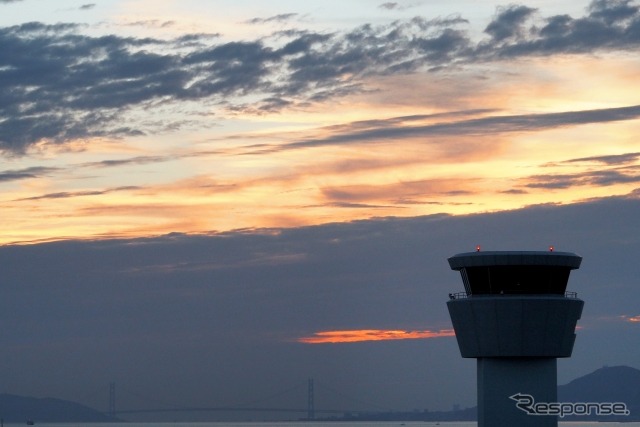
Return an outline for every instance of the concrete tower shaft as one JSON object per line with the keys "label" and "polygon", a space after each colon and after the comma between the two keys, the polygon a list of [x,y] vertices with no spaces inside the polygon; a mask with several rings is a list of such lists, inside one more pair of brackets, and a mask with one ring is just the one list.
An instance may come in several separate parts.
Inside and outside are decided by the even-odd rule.
{"label": "concrete tower shaft", "polygon": [[571,357],[575,338],[576,324],[582,313],[583,303],[574,292],[566,292],[570,271],[579,268],[582,259],[575,254],[560,252],[510,252],[474,252],[455,255],[448,260],[452,269],[460,271],[465,292],[451,294],[447,304],[462,357],[477,359],[478,407],[479,427],[530,426],[557,427],[556,416],[533,416],[517,408],[510,396],[520,393],[531,395],[539,402],[557,402],[557,357]]}

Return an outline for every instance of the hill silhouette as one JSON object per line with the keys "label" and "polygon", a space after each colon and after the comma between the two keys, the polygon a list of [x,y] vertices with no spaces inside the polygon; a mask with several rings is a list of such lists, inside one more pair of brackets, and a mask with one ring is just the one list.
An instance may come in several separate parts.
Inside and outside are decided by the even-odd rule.
{"label": "hill silhouette", "polygon": [[558,387],[558,401],[563,402],[624,402],[630,412],[630,416],[610,417],[580,416],[565,417],[566,420],[583,420],[636,421],[640,420],[640,370],[627,366],[617,366],[609,367],[605,366],[591,373],[573,380],[567,384]]}
{"label": "hill silhouette", "polygon": [[28,420],[33,420],[36,422],[113,422],[118,420],[104,414],[81,404],[65,400],[52,398],[39,398],[20,396],[9,394],[0,394],[0,417],[4,422],[13,423],[24,423]]}

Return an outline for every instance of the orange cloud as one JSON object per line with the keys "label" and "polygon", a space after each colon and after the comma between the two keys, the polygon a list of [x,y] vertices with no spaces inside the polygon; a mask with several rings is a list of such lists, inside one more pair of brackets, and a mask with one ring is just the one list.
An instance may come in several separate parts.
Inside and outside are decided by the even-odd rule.
{"label": "orange cloud", "polygon": [[[632,316],[624,314],[625,315],[620,315],[615,317],[615,320],[619,320],[625,322],[640,323],[640,315]],[[606,317],[605,320],[607,319]]]}
{"label": "orange cloud", "polygon": [[436,331],[425,330],[417,331],[393,330],[364,329],[362,330],[351,330],[323,331],[317,332],[310,336],[298,338],[296,341],[301,343],[312,344],[337,343],[346,343],[368,341],[401,340],[408,339],[422,339],[455,336],[453,329],[447,329]]}

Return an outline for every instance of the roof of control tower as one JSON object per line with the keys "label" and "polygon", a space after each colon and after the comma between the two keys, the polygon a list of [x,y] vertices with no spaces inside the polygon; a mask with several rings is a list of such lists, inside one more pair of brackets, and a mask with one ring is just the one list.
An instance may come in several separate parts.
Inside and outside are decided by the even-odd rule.
{"label": "roof of control tower", "polygon": [[565,294],[566,288],[571,270],[579,268],[582,258],[574,253],[566,252],[542,251],[477,251],[454,255],[448,259],[451,269],[461,272],[462,277],[466,292],[469,296],[487,294]]}

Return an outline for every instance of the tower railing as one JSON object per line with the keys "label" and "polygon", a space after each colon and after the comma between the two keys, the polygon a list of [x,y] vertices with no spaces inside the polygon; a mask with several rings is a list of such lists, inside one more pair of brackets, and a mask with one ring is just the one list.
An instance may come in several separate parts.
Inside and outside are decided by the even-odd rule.
{"label": "tower railing", "polygon": [[[464,292],[459,292],[455,293],[449,293],[449,298],[452,300],[458,299],[462,299],[474,296],[474,295],[470,293]],[[476,294],[475,296],[494,296],[498,295],[505,296],[513,296],[534,295],[543,295],[548,296],[554,294],[529,294],[521,293],[523,294],[513,293],[509,293],[507,294]],[[570,298],[575,299],[578,297],[577,292],[567,291],[563,294],[565,298]]]}

